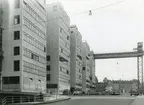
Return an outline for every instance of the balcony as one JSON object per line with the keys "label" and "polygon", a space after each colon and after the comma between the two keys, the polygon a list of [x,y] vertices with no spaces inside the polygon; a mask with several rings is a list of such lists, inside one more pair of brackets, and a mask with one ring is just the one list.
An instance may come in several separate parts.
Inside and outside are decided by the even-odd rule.
{"label": "balcony", "polygon": [[87,55],[86,58],[88,61],[90,59]]}
{"label": "balcony", "polygon": [[86,82],[90,83],[90,80],[86,80]]}
{"label": "balcony", "polygon": [[82,87],[82,84],[81,83],[77,83],[76,85]]}
{"label": "balcony", "polygon": [[59,60],[62,62],[68,62],[68,60],[61,56],[60,55]]}
{"label": "balcony", "polygon": [[81,60],[82,60],[82,56],[78,55],[76,56]]}

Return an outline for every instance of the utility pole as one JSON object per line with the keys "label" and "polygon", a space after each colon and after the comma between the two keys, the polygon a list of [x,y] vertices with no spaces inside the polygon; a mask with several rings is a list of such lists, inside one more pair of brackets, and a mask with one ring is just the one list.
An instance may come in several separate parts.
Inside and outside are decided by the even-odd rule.
{"label": "utility pole", "polygon": [[2,25],[3,13],[2,4],[2,0],[0,0],[0,91],[2,91],[2,58],[3,60],[2,54],[3,56],[2,47],[2,38],[3,30]]}

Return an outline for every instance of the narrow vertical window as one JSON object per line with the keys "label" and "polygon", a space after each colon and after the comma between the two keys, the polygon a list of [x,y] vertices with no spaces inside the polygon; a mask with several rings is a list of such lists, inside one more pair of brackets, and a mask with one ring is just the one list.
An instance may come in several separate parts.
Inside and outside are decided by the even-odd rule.
{"label": "narrow vertical window", "polygon": [[20,55],[20,48],[21,47],[18,46],[14,47],[14,55]]}
{"label": "narrow vertical window", "polygon": [[20,71],[20,61],[19,60],[15,60],[14,63],[14,71]]}
{"label": "narrow vertical window", "polygon": [[14,31],[14,40],[19,40],[20,38],[20,31]]}
{"label": "narrow vertical window", "polygon": [[14,24],[17,25],[15,24],[20,24],[20,15],[15,15],[14,18]]}

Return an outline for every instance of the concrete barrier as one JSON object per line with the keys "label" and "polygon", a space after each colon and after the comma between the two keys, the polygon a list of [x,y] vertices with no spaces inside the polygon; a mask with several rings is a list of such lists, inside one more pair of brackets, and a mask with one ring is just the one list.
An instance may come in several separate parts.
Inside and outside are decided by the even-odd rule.
{"label": "concrete barrier", "polygon": [[144,96],[137,96],[134,101],[131,105],[144,105]]}

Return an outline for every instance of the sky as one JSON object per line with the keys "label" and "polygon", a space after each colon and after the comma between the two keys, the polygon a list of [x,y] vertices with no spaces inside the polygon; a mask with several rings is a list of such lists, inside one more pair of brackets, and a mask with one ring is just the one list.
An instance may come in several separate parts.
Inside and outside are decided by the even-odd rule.
{"label": "sky", "polygon": [[[83,37],[83,40],[85,40],[89,43],[91,50],[92,50],[96,53],[118,52],[123,52],[132,51],[134,50],[132,49],[137,47],[137,42],[143,42],[144,40],[144,0],[59,0],[63,5],[71,20],[71,24],[76,24]],[[96,60],[96,77],[97,75],[99,81],[102,81],[105,76],[109,79],[118,79],[127,80],[136,79],[137,77],[137,63],[136,58],[126,58],[124,59],[114,59],[100,60]],[[116,3],[122,1],[122,3],[116,4],[115,5],[104,8],[97,10],[94,9]],[[89,10],[92,10],[92,14],[91,16],[87,15]]]}

